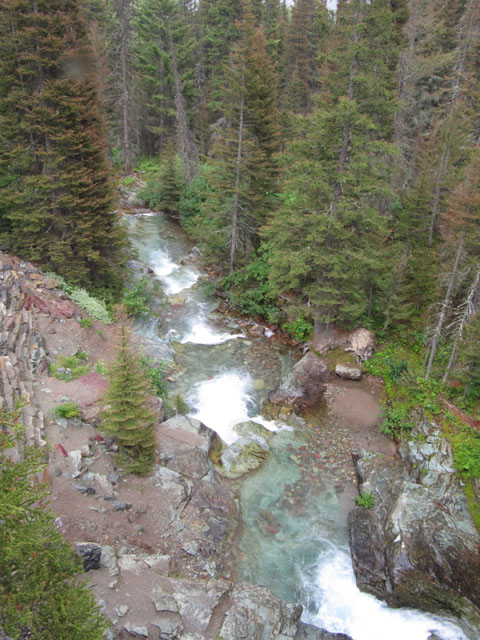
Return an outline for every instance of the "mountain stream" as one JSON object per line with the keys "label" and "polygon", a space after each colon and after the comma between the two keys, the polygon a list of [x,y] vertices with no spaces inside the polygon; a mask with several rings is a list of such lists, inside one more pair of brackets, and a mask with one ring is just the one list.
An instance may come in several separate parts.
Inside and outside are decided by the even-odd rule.
{"label": "mountain stream", "polygon": [[165,303],[161,318],[137,323],[136,331],[144,336],[168,344],[174,349],[177,368],[170,383],[169,396],[177,394],[185,399],[192,415],[214,430],[229,444],[238,438],[234,425],[247,421],[257,422],[275,433],[269,440],[270,454],[262,467],[241,482],[240,495],[243,528],[236,577],[266,587],[283,600],[299,602],[304,606],[303,621],[332,632],[349,634],[354,640],[426,640],[432,637],[444,640],[466,640],[463,632],[451,621],[414,610],[392,609],[372,596],[358,591],[348,549],[347,515],[354,502],[354,473],[350,463],[349,434],[334,427],[325,411],[294,428],[261,416],[261,407],[269,391],[277,386],[299,355],[273,337],[268,328],[256,329],[254,337],[247,330],[247,323],[224,315],[215,310],[216,300],[206,294],[207,276],[186,259],[192,247],[177,225],[160,214],[150,213],[126,216],[130,237],[141,261],[150,267],[152,276],[160,283]]}

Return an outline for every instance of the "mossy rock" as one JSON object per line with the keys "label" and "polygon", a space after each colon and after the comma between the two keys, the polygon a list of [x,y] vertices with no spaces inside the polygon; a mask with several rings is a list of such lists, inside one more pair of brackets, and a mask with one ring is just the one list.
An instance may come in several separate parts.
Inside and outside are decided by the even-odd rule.
{"label": "mossy rock", "polygon": [[241,437],[234,443],[225,449],[220,457],[216,470],[225,477],[236,479],[260,467],[268,455],[268,445],[264,444],[263,446],[255,440]]}

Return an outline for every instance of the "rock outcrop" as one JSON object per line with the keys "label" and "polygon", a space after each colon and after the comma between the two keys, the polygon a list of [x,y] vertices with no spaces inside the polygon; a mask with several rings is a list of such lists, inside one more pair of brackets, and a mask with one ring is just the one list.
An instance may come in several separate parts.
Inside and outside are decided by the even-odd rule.
{"label": "rock outcrop", "polygon": [[428,611],[452,614],[474,628],[480,624],[480,560],[479,551],[480,537],[472,521],[460,481],[455,475],[451,450],[437,425],[420,416],[409,441],[401,444],[399,448],[400,457],[365,454],[357,461],[357,469],[363,491],[372,493],[375,501],[372,510],[357,506],[350,515],[350,538],[353,563],[358,585],[361,589],[386,600],[390,605],[415,607]]}
{"label": "rock outcrop", "polygon": [[321,355],[325,355],[330,350],[340,348],[347,352],[352,352],[360,363],[370,358],[374,354],[376,347],[376,342],[374,332],[364,328],[359,328],[352,332],[347,331],[331,325],[328,326],[322,325],[316,328],[313,339],[309,344],[310,348]]}
{"label": "rock outcrop", "polygon": [[316,355],[312,352],[307,352],[292,368],[292,369],[282,382],[277,390],[269,394],[268,401],[274,405],[284,405],[301,410],[314,408],[321,401],[325,388],[325,384],[329,374],[327,365]]}
{"label": "rock outcrop", "polygon": [[268,446],[265,440],[262,442],[251,438],[241,437],[236,441],[225,449],[220,458],[219,464],[215,468],[220,475],[233,479],[236,479],[258,468],[263,463],[267,456],[268,450]]}
{"label": "rock outcrop", "polygon": [[13,410],[16,399],[21,397],[26,403],[22,411],[22,420],[25,427],[25,443],[41,447],[45,445],[44,436],[44,416],[36,404],[33,383],[34,376],[41,373],[48,366],[43,339],[38,329],[35,305],[30,304],[32,298],[40,300],[44,278],[33,266],[0,254],[0,405]]}
{"label": "rock outcrop", "polygon": [[376,346],[375,336],[373,332],[364,328],[358,328],[346,339],[345,351],[349,352],[353,352],[359,362],[364,362],[373,356]]}
{"label": "rock outcrop", "polygon": [[[117,580],[123,585],[121,590],[116,588],[109,594],[108,601],[99,598],[105,605],[105,613],[112,621],[111,638],[135,637],[139,636],[172,640],[219,638],[226,640],[296,640],[302,606],[291,603],[286,603],[273,596],[268,589],[245,583],[233,583],[228,580],[205,579],[193,580],[170,577],[157,566],[150,568],[143,558],[132,558],[127,562],[121,557],[119,561],[120,569]],[[137,584],[142,584],[144,597],[139,607],[129,607],[127,594],[137,589]],[[94,591],[103,595],[99,588],[103,578],[110,580],[109,576],[96,572]]]}

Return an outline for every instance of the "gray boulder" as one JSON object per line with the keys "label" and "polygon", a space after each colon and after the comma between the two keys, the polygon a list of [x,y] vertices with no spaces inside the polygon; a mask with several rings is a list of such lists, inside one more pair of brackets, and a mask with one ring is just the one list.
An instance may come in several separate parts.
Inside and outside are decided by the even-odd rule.
{"label": "gray boulder", "polygon": [[335,371],[336,375],[342,378],[352,380],[360,380],[362,376],[362,370],[357,367],[353,367],[340,364],[336,364]]}
{"label": "gray boulder", "polygon": [[220,458],[220,464],[216,466],[216,470],[223,476],[234,479],[238,478],[261,466],[267,456],[268,450],[268,445],[264,439],[260,437],[248,438],[244,437],[240,437],[237,441],[225,449]]}
{"label": "gray boulder", "polygon": [[287,640],[295,638],[302,609],[301,605],[283,602],[272,595],[270,591],[264,588],[244,583],[239,583],[233,587],[230,596],[232,604],[226,613],[219,635],[223,640],[261,640],[268,639]]}
{"label": "gray boulder", "polygon": [[156,427],[157,447],[157,454],[162,464],[172,470],[197,480],[206,475],[210,469],[209,454],[212,440],[215,435],[213,431],[201,424],[198,420],[180,415],[177,415],[162,423]]}
{"label": "gray boulder", "polygon": [[312,352],[307,352],[292,368],[277,390],[269,394],[269,401],[274,405],[285,405],[300,409],[307,409],[314,408],[320,401],[325,390],[325,383],[328,377],[329,373],[327,365],[316,355]]}
{"label": "gray boulder", "polygon": [[478,552],[480,537],[472,521],[465,496],[459,480],[455,475],[450,447],[435,424],[418,415],[417,424],[412,433],[412,439],[399,445],[399,459],[382,455],[364,454],[357,462],[357,470],[363,490],[373,494],[375,501],[372,510],[357,506],[350,514],[350,542],[354,569],[359,588],[387,601],[390,605],[413,607],[428,611],[445,613],[459,618],[472,628],[480,625],[480,558]]}
{"label": "gray boulder", "polygon": [[297,634],[295,637],[295,640],[352,640],[352,638],[342,633],[337,633],[329,632],[323,629],[320,629],[316,627],[302,623],[300,623]]}

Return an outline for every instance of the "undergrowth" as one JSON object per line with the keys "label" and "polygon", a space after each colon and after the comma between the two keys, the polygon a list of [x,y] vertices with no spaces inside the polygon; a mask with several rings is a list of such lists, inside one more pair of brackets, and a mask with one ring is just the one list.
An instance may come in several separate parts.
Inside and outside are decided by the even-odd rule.
{"label": "undergrowth", "polygon": [[90,372],[90,367],[86,362],[88,359],[88,355],[83,351],[78,351],[75,355],[69,356],[60,355],[55,363],[50,363],[50,374],[55,377],[66,382],[83,376]]}
{"label": "undergrowth", "polygon": [[75,403],[70,401],[59,405],[54,408],[54,417],[59,418],[71,419],[80,417],[80,411],[79,406]]}
{"label": "undergrowth", "polygon": [[86,311],[92,318],[101,322],[107,325],[113,323],[113,316],[111,312],[104,301],[97,298],[84,289],[70,284],[62,277],[53,273],[44,274],[54,279],[58,282],[58,288],[64,291],[72,301]]}

